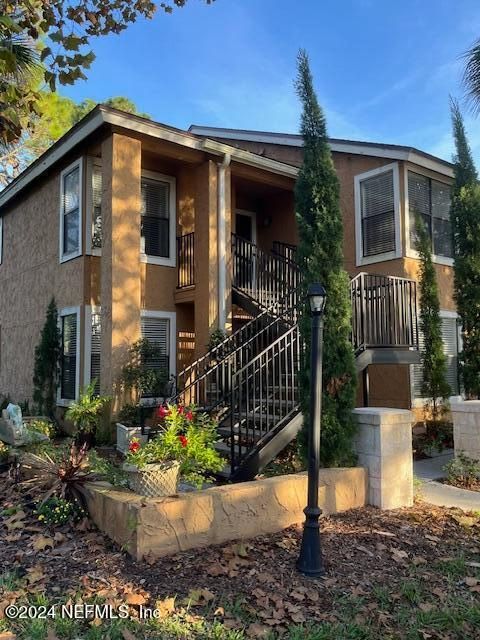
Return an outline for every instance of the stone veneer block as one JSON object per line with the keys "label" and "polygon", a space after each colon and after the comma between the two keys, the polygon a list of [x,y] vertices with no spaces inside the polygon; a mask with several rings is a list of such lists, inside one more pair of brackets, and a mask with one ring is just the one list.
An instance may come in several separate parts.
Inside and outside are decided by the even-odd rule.
{"label": "stone veneer block", "polygon": [[[127,491],[117,491],[106,483],[93,483],[87,486],[86,495],[90,515],[98,528],[116,542],[126,548],[132,556],[139,560],[145,557],[161,557],[192,548],[198,548],[275,532],[304,521],[304,510],[307,498],[307,473],[300,473],[217,487],[186,493],[166,498],[146,498]],[[320,471],[319,503],[324,513],[328,514],[364,506],[367,498],[367,472],[362,467],[349,468],[324,469]]]}
{"label": "stone veneer block", "polygon": [[473,400],[471,401],[460,401],[451,404],[451,411],[454,428],[454,444],[455,456],[462,453],[471,458],[480,460],[480,400]]}
{"label": "stone veneer block", "polygon": [[354,413],[358,425],[358,429],[354,442],[355,450],[358,456],[358,463],[368,469],[369,481],[368,503],[383,509],[390,509],[413,505],[413,468],[412,445],[412,425],[414,420],[412,412],[405,410],[367,407],[355,409]]}

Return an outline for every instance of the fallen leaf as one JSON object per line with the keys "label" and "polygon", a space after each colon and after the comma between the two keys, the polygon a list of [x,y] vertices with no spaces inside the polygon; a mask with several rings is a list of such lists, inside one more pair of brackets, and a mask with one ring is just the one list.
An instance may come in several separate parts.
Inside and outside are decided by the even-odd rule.
{"label": "fallen leaf", "polygon": [[0,632],[0,640],[16,640],[17,638],[18,637],[14,634],[8,631],[4,631],[6,632]]}
{"label": "fallen leaf", "polygon": [[434,609],[434,605],[430,603],[420,603],[418,606],[422,611],[427,613],[432,611]]}
{"label": "fallen leaf", "polygon": [[155,608],[157,609],[158,613],[160,619],[164,619],[174,612],[175,608],[175,597],[168,597],[162,600],[157,600],[155,604]]}
{"label": "fallen leaf", "polygon": [[252,623],[246,630],[247,636],[253,638],[264,638],[270,635],[271,632],[269,627],[258,623]]}
{"label": "fallen leaf", "polygon": [[125,599],[125,602],[130,605],[134,605],[136,606],[143,605],[146,603],[146,599],[142,594],[138,593],[128,593]]}
{"label": "fallen leaf", "polygon": [[465,578],[465,582],[467,586],[471,587],[475,587],[480,582],[477,578],[471,577],[470,578],[469,576]]}
{"label": "fallen leaf", "polygon": [[39,535],[34,538],[32,542],[32,546],[34,550],[38,551],[42,551],[48,547],[54,548],[54,540],[48,536]]}
{"label": "fallen leaf", "polygon": [[50,627],[49,627],[47,631],[47,633],[46,640],[59,640],[59,639],[54,630]]}
{"label": "fallen leaf", "polygon": [[122,629],[122,634],[123,640],[137,640],[133,634],[127,629]]}

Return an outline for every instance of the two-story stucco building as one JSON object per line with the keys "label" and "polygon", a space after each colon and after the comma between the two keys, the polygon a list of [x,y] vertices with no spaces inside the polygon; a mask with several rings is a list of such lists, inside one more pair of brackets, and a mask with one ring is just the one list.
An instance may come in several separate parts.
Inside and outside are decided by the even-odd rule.
{"label": "two-story stucco building", "polygon": [[[272,353],[280,376],[272,388],[281,387],[292,371],[280,364],[299,337],[282,333],[278,300],[296,286],[295,246],[298,242],[292,189],[303,156],[300,136],[192,126],[187,132],[102,106],[97,107],[18,177],[0,195],[0,396],[9,394],[16,402],[31,398],[34,355],[50,297],[56,296],[63,339],[58,406],[67,406],[92,377],[99,379],[102,392],[111,394],[125,360],[128,347],[142,335],[160,345],[169,374],[178,376],[180,388],[189,386],[220,358],[204,359],[211,333],[219,328],[231,333],[245,327],[223,350],[222,358],[234,351],[243,357],[220,370],[222,377],[236,375],[251,359],[263,370]],[[419,377],[415,282],[418,269],[412,221],[415,210],[422,213],[429,229],[440,288],[445,347],[449,360],[449,381],[456,394],[457,321],[454,303],[449,208],[453,169],[449,163],[412,148],[393,145],[331,140],[333,159],[340,180],[344,233],[345,267],[352,278],[353,338],[360,377],[358,402],[379,406],[410,407],[418,401]],[[290,420],[299,407],[293,390],[281,419]],[[239,348],[257,332],[264,337],[246,354]],[[219,381],[217,368],[214,388],[217,396],[230,392],[229,384]],[[265,332],[266,324],[277,322],[274,334]],[[199,400],[198,381],[191,399]],[[202,365],[184,369],[200,358]]]}

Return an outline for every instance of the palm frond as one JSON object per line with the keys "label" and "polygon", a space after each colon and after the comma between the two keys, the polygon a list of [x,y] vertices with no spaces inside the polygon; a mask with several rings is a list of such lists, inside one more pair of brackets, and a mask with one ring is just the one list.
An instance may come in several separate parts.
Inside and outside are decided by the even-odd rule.
{"label": "palm frond", "polygon": [[473,45],[462,57],[466,60],[463,75],[463,83],[466,90],[466,96],[471,105],[472,110],[477,114],[480,110],[480,38]]}

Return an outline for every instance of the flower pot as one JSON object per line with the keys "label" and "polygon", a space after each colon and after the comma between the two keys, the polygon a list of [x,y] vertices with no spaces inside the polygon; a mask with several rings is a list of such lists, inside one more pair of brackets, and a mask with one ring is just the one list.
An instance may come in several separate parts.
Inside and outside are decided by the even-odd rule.
{"label": "flower pot", "polygon": [[178,490],[180,464],[176,461],[170,462],[148,464],[141,468],[124,462],[123,469],[128,475],[128,483],[131,490],[140,495],[150,497],[163,497],[175,495]]}

